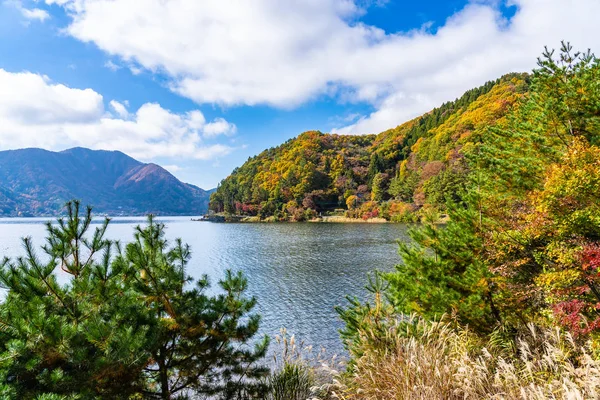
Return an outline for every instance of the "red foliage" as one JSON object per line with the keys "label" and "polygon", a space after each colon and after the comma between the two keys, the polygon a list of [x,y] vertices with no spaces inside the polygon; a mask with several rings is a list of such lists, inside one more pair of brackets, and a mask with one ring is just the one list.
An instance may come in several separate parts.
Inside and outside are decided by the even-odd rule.
{"label": "red foliage", "polygon": [[582,264],[583,270],[594,275],[598,276],[600,265],[600,245],[596,243],[585,246],[581,254]]}
{"label": "red foliage", "polygon": [[243,203],[236,201],[234,204],[235,209],[237,214],[248,215],[256,215],[258,211],[258,206],[253,204]]}
{"label": "red foliage", "polygon": [[553,306],[553,311],[559,323],[566,328],[576,337],[587,334],[600,329],[600,318],[599,314],[600,306],[600,300],[597,296],[600,286],[600,245],[597,243],[592,243],[584,246],[580,254],[581,266],[584,273],[583,280],[585,285],[575,285],[568,291],[571,296],[577,296],[578,298],[558,303]]}
{"label": "red foliage", "polygon": [[594,320],[590,321],[585,317],[586,311],[594,311],[600,308],[600,304],[590,305],[581,300],[575,299],[574,300],[566,301],[558,303],[553,306],[553,311],[558,321],[558,323],[570,331],[574,337],[578,337],[586,335],[600,328],[600,317],[595,318]]}

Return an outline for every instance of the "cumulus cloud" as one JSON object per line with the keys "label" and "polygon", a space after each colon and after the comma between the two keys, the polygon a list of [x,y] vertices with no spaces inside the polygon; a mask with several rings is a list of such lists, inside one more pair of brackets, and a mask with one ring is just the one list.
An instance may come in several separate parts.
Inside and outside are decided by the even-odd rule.
{"label": "cumulus cloud", "polygon": [[[338,131],[348,133],[368,133],[381,131],[458,96],[466,90],[511,71],[525,71],[532,68],[544,45],[558,46],[561,39],[569,40],[578,47],[600,47],[599,0],[474,0],[432,32],[429,24],[412,31],[387,33],[377,27],[358,22],[368,6],[386,2],[357,0],[309,0],[294,2],[275,0],[234,1],[210,0],[147,0],[142,3],[136,0],[45,0],[49,4],[63,5],[72,19],[66,31],[83,42],[92,42],[111,56],[118,57],[133,70],[144,69],[169,76],[172,90],[199,103],[216,103],[230,106],[264,104],[285,108],[291,108],[320,96],[332,96],[342,101],[357,101],[372,104],[377,111]],[[516,6],[516,14],[508,21],[498,9],[501,4]]]}
{"label": "cumulus cloud", "polygon": [[208,123],[199,109],[179,114],[167,110],[155,103],[146,103],[130,114],[125,104],[113,100],[109,102],[110,110],[105,110],[103,96],[91,89],[77,89],[54,83],[47,77],[28,72],[13,73],[0,69],[0,136],[1,148],[39,147],[56,150],[74,146],[81,146],[97,149],[120,150],[142,160],[149,161],[158,158],[196,159],[207,160],[227,154],[233,149],[227,145],[207,143],[204,139],[214,135],[214,124],[222,124],[221,118]]}
{"label": "cumulus cloud", "polygon": [[204,132],[205,136],[210,137],[214,137],[220,135],[231,135],[236,133],[237,127],[233,124],[229,122],[222,118],[217,118],[212,122],[207,124],[204,128]]}

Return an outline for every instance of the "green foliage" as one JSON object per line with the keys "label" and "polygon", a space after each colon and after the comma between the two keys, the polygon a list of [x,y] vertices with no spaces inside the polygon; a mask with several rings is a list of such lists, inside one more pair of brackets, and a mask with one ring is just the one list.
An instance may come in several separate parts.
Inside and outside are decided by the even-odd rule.
{"label": "green foliage", "polygon": [[385,276],[389,284],[388,292],[393,303],[401,313],[409,314],[415,312],[429,319],[435,319],[444,314],[455,314],[460,322],[470,325],[475,331],[488,332],[500,321],[500,316],[494,302],[494,296],[490,279],[491,275],[484,260],[484,251],[480,225],[477,210],[458,206],[451,206],[449,210],[450,221],[443,228],[430,224],[409,231],[414,244],[400,243],[400,252],[403,262],[396,266],[396,271]]}
{"label": "green foliage", "polygon": [[378,202],[380,202],[384,200],[386,196],[387,177],[388,178],[387,174],[377,173],[373,179],[372,185],[371,200]]}
{"label": "green foliage", "polygon": [[582,137],[592,144],[597,142],[600,129],[598,113],[600,102],[600,69],[598,60],[590,53],[574,53],[569,43],[563,43],[558,60],[554,60],[554,51],[546,50],[538,62],[539,68],[534,71],[531,83],[531,90],[520,106],[510,117],[505,125],[488,130],[481,140],[482,146],[469,157],[479,164],[486,178],[491,193],[522,197],[528,191],[541,188],[547,166],[552,163],[557,162],[575,137]]}
{"label": "green foliage", "polygon": [[[443,164],[435,159],[431,142],[422,137],[413,147],[413,154],[403,163],[395,181],[405,181],[417,171],[418,157],[430,154],[421,170],[422,192],[415,190],[414,198],[424,203],[422,210],[433,209],[426,201],[439,202],[442,194],[448,202],[449,223],[442,228],[429,224],[410,232],[416,246],[402,244],[399,249],[404,262],[396,267],[397,271],[386,276],[389,283],[388,294],[400,313],[415,312],[429,320],[445,313],[452,314],[479,333],[486,333],[500,324],[513,330],[528,322],[559,324],[576,336],[600,336],[600,211],[598,206],[600,151],[596,145],[600,136],[600,62],[590,53],[574,53],[570,45],[563,43],[560,55],[555,60],[553,52],[546,50],[531,80],[530,91],[524,97],[515,80],[507,87],[496,86],[487,94],[493,98],[498,90],[507,90],[517,102],[508,115],[487,128],[478,125],[501,110],[490,108],[480,118],[473,112],[449,119],[435,130],[437,143],[442,143],[449,123],[459,126],[471,121],[472,130],[464,144],[461,158],[450,152],[452,163]],[[474,110],[478,109],[478,99],[468,107]]]}
{"label": "green foliage", "polygon": [[[9,292],[0,307],[0,391],[7,396],[24,399],[43,398],[130,398],[139,397],[168,399],[191,394],[207,394],[229,399],[257,396],[263,389],[260,380],[268,370],[255,364],[266,354],[267,338],[252,347],[248,344],[258,331],[259,317],[250,313],[256,301],[245,297],[247,282],[243,276],[229,272],[220,283],[222,294],[208,295],[209,284],[206,277],[195,282],[185,274],[190,255],[189,247],[178,240],[171,247],[164,238],[164,226],[149,218],[147,226],[137,228],[132,242],[122,252],[119,245],[105,238],[108,218],[90,234],[92,216],[90,207],[81,216],[79,204],[75,202],[67,205],[68,216],[47,225],[47,238],[42,257],[38,257],[29,238],[24,239],[25,256],[12,260],[4,259],[0,273],[0,285]],[[60,284],[55,271],[59,268],[70,277],[68,283]]]}
{"label": "green foliage", "polygon": [[312,375],[312,371],[308,366],[298,363],[285,363],[283,367],[271,375],[268,381],[269,391],[268,400],[305,400],[309,398],[312,392],[311,389],[314,384],[314,378]]}
{"label": "green foliage", "polygon": [[[0,307],[2,326],[0,337],[0,375],[8,388],[19,398],[34,398],[42,393],[66,396],[78,394],[86,398],[103,397],[124,398],[143,389],[142,371],[150,354],[147,350],[151,342],[146,319],[137,317],[144,314],[144,305],[138,302],[134,293],[126,289],[123,277],[124,271],[110,262],[116,245],[103,238],[108,224],[107,219],[88,237],[92,219],[90,207],[81,216],[78,203],[72,203],[67,206],[68,216],[57,221],[57,225],[47,224],[47,242],[43,249],[43,259],[37,255],[30,237],[23,240],[25,255],[15,260],[5,260],[0,271],[0,285],[9,292]],[[58,267],[72,278],[68,285],[60,285],[55,271]]]}
{"label": "green foliage", "polygon": [[396,311],[386,299],[386,292],[389,286],[379,273],[375,273],[373,276],[369,275],[366,288],[372,298],[372,302],[362,302],[356,297],[347,297],[349,305],[345,307],[336,307],[337,312],[344,323],[344,328],[339,331],[346,349],[350,354],[352,360],[359,359],[366,352],[373,349],[385,349],[389,344],[386,340],[386,333],[397,319]]}

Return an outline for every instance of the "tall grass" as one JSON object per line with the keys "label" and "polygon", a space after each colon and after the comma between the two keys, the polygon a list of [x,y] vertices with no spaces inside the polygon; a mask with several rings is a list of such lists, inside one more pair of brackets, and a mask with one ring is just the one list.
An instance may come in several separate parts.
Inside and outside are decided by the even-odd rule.
{"label": "tall grass", "polygon": [[600,363],[591,357],[588,345],[576,343],[571,336],[556,329],[542,329],[531,326],[521,332],[514,333],[499,332],[484,340],[451,322],[428,322],[412,316],[408,321],[393,323],[386,334],[385,347],[363,348],[360,358],[353,360],[350,370],[339,379],[330,397],[342,400],[435,399],[600,399]]}
{"label": "tall grass", "polygon": [[600,399],[600,362],[593,358],[590,344],[577,342],[568,334],[556,328],[541,328],[530,325],[520,331],[497,331],[484,339],[449,318],[435,323],[412,316],[402,320],[377,321],[388,327],[382,335],[381,326],[361,331],[359,340],[352,342],[352,354],[360,354],[347,365],[334,360],[324,361],[321,353],[313,355],[312,348],[297,342],[284,331],[276,338],[279,348],[274,356],[275,370],[268,382],[271,389],[268,400],[443,400],[495,399],[518,400],[567,399],[571,400]]}

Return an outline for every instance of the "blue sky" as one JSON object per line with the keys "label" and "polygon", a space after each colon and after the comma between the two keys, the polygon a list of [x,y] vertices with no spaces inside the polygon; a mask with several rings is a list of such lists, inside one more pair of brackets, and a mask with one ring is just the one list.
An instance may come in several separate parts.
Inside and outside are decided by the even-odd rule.
{"label": "blue sky", "polygon": [[570,40],[578,49],[598,46],[600,29],[594,18],[600,13],[598,0],[433,1],[379,0],[280,0],[226,1],[166,0],[0,0],[0,150],[36,146],[56,151],[75,146],[121,150],[143,161],[160,163],[182,180],[207,188],[213,187],[246,159],[307,130],[353,134],[376,133],[399,124],[506,72],[531,70],[544,45],[557,47],[562,39]]}

